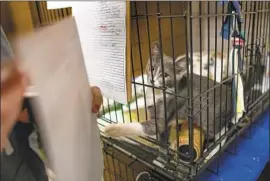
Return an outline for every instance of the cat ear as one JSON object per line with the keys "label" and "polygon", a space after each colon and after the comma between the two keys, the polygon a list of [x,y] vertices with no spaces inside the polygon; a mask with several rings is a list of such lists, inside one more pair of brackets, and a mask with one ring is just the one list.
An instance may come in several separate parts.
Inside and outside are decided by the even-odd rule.
{"label": "cat ear", "polygon": [[157,41],[156,41],[152,44],[151,51],[151,56],[154,57],[159,57],[161,55],[159,42]]}
{"label": "cat ear", "polygon": [[185,56],[181,58],[176,60],[175,62],[175,66],[176,80],[178,80],[178,81],[182,79],[182,78],[186,76],[187,70],[186,65],[186,61],[187,61]]}
{"label": "cat ear", "polygon": [[183,57],[182,57],[176,60],[175,63],[175,68],[177,72],[181,72],[186,70],[186,61],[187,61],[185,56]]}

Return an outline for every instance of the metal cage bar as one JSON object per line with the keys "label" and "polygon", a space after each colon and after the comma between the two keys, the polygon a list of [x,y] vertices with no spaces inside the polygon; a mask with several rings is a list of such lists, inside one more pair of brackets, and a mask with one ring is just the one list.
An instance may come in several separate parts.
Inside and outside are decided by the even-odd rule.
{"label": "metal cage bar", "polygon": [[[132,35],[131,42],[132,46],[131,55],[132,80],[134,95],[131,102],[126,105],[122,105],[112,100],[105,98],[99,114],[99,125],[102,129],[109,124],[143,122],[151,120],[155,127],[155,135],[127,138],[120,140],[104,137],[104,158],[105,162],[104,181],[125,180],[188,180],[193,179],[199,174],[207,169],[213,173],[218,174],[220,165],[219,158],[222,152],[226,151],[234,155],[237,151],[237,139],[244,131],[250,139],[252,125],[257,123],[253,120],[256,116],[255,112],[262,112],[265,108],[269,108],[269,88],[266,92],[261,91],[270,80],[265,77],[267,66],[269,70],[270,45],[269,34],[270,2],[256,1],[240,1],[242,13],[230,11],[228,3],[220,5],[216,2],[177,2],[173,1],[169,2],[147,1],[143,2],[131,2],[131,15]],[[71,15],[73,9],[69,8],[55,10],[47,10],[46,2],[36,2],[41,25],[48,25]],[[244,98],[246,110],[240,120],[234,114],[236,106],[231,110],[231,105],[235,100],[229,86],[234,81],[239,82],[238,74],[244,77]],[[159,62],[161,85],[151,84],[144,77],[148,62],[151,70],[148,76],[155,78],[152,68],[157,62],[153,61],[151,49],[154,41],[159,41],[160,55]],[[239,67],[234,67],[233,60],[230,56],[239,37],[235,36],[231,37],[236,31],[244,31],[242,47],[238,47],[240,60]],[[178,63],[183,58],[185,62],[186,78],[185,85],[177,79],[179,71]],[[186,121],[178,113],[184,101],[185,105]],[[198,141],[195,132],[198,128],[197,124],[201,125],[207,124],[205,130],[199,132]],[[171,70],[172,85],[168,88],[166,74]],[[154,112],[149,114],[147,98],[153,102]],[[184,140],[188,140],[184,143],[189,146],[184,154],[180,149]],[[193,148],[199,143],[199,154],[197,160],[192,159],[198,152]],[[214,169],[208,169],[209,164],[218,159]],[[228,32],[223,31],[226,20],[234,22],[227,24]],[[234,150],[226,150],[229,144],[234,144]],[[236,23],[238,17],[242,17],[243,23]],[[162,120],[164,125],[164,131],[158,125]],[[193,84],[197,76],[199,76],[197,85]],[[188,124],[187,130],[183,130],[184,123]],[[214,134],[213,140],[208,139],[210,134]],[[230,35],[228,39],[223,38],[227,33]],[[214,118],[211,126],[210,117]],[[176,123],[170,123],[174,118]],[[170,138],[174,133],[176,138]],[[232,73],[233,68],[238,71]],[[163,110],[157,109],[159,105]],[[179,90],[183,87],[183,93]],[[224,117],[220,114],[224,111]],[[173,110],[176,114],[172,116]],[[173,68],[168,68],[169,64]],[[219,111],[220,115],[216,116]]]}
{"label": "metal cage bar", "polygon": [[[138,94],[140,85],[143,89],[142,93],[144,101],[148,95],[146,89],[150,89],[153,96],[154,107],[157,106],[156,90],[160,90],[163,96],[164,112],[165,135],[169,133],[167,108],[173,105],[177,111],[179,104],[179,100],[187,100],[188,143],[189,144],[188,155],[183,155],[178,150],[174,150],[169,147],[168,137],[161,140],[160,131],[158,128],[157,110],[155,109],[154,117],[156,128],[156,138],[142,137],[140,138],[166,150],[165,155],[166,159],[159,163],[162,165],[155,165],[155,159],[146,159],[140,156],[142,152],[149,156],[154,155],[158,156],[161,150],[157,149],[153,149],[146,144],[134,139],[128,139],[137,144],[137,146],[128,144],[124,140],[119,142],[115,140],[113,142],[138,158],[142,158],[155,169],[162,169],[157,171],[163,175],[170,173],[174,178],[193,178],[207,168],[214,158],[218,160],[214,170],[207,169],[215,174],[219,173],[219,156],[224,151],[234,154],[237,150],[237,136],[246,129],[250,130],[251,122],[242,128],[239,125],[241,121],[249,117],[254,119],[252,111],[268,97],[269,91],[262,95],[252,89],[253,85],[256,89],[262,89],[262,84],[256,85],[254,84],[260,80],[259,72],[255,72],[257,64],[261,61],[256,52],[256,48],[260,50],[264,56],[267,56],[266,42],[269,37],[269,24],[266,20],[270,13],[269,2],[241,2],[242,14],[236,12],[226,13],[228,6],[224,5],[220,7],[217,2],[195,2],[182,2],[183,10],[175,10],[176,2],[132,2],[134,12],[131,17],[131,21],[134,22],[136,43],[133,41],[132,58],[133,83],[135,98]],[[136,71],[144,76],[145,62],[145,54],[149,55],[149,64],[152,68],[153,64],[151,54],[151,42],[158,40],[161,52],[160,63],[162,86],[160,87],[149,84],[142,78],[142,82],[136,79]],[[224,126],[224,132],[218,131],[221,130],[222,117],[220,116],[215,118],[213,131],[217,138],[213,141],[206,139],[204,143],[202,132],[200,132],[199,139],[200,145],[205,145],[200,148],[201,154],[195,163],[193,159],[194,149],[194,120],[196,116],[200,123],[207,121],[206,137],[210,135],[209,117],[225,109],[225,125],[233,124],[230,126]],[[239,81],[238,74],[247,76],[245,82],[246,111],[241,119],[235,118],[230,120],[236,110],[230,112],[230,102],[233,98],[226,85],[230,84],[232,80]],[[177,74],[176,67],[179,49],[177,46],[179,40],[175,38],[178,34],[181,27],[176,27],[177,22],[183,23],[183,37],[184,51],[182,51],[186,58],[187,83],[186,96],[179,95],[176,79]],[[228,24],[229,34],[231,35],[236,31],[245,31],[244,36],[245,40],[239,52],[240,59],[244,59],[237,65],[244,68],[233,67],[237,70],[234,74],[229,68],[234,66],[230,57],[234,44],[237,40],[236,35],[227,40],[221,38],[226,34],[222,31],[218,37],[219,26],[225,22],[225,17],[229,17],[234,22]],[[173,91],[169,91],[166,86],[166,80],[165,76],[167,55],[170,52],[173,67],[171,70],[174,76]],[[199,94],[194,94],[193,79],[194,72],[193,67],[194,63],[199,65]],[[143,112],[139,112],[139,103],[136,98],[134,103],[137,116],[139,122],[144,122],[140,118],[140,114],[145,114],[147,121],[151,115],[148,115],[146,102],[144,102]],[[178,149],[181,143],[178,137],[182,134],[181,127],[176,126],[176,146]],[[237,28],[236,17],[242,15],[244,20],[241,26]],[[205,70],[206,71],[207,83],[207,88],[203,89],[202,79]],[[208,65],[213,61],[214,62],[213,71],[209,66],[204,70],[204,60]],[[166,103],[169,96],[175,97],[170,106]],[[234,144],[234,151],[225,150],[229,144]],[[130,107],[132,103],[128,103],[130,122],[134,121],[131,117],[131,111]],[[179,125],[181,121],[177,114],[175,118],[176,125]],[[210,74],[213,72],[214,83],[210,85]],[[186,156],[188,163],[181,160],[180,156]],[[226,89],[226,94],[222,95],[222,89]],[[168,27],[169,32],[167,35],[164,29]],[[206,121],[203,117],[203,112],[206,112]],[[262,65],[266,65],[266,61],[264,58]],[[199,104],[194,104],[195,100],[199,100]],[[123,104],[122,107],[122,115],[128,112],[123,111]],[[213,110],[209,109],[211,104],[213,104]],[[217,61],[221,61],[220,67],[217,66],[219,62]],[[152,70],[150,77],[154,77]],[[220,82],[216,81],[220,75]],[[220,124],[217,131],[216,124]],[[199,63],[195,62],[198,56]],[[236,94],[238,89],[238,83],[236,89]],[[115,105],[113,111],[116,112]],[[140,68],[135,70],[136,66]],[[145,26],[145,30],[141,28]],[[215,108],[219,105],[219,109]],[[217,150],[214,154],[213,150]],[[170,45],[170,50],[167,52]]]}

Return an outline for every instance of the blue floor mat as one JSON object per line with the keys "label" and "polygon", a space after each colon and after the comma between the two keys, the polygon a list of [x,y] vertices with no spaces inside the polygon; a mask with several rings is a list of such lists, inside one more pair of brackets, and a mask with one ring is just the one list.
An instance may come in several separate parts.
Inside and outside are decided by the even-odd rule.
{"label": "blue floor mat", "polygon": [[[219,164],[220,164],[219,169],[219,173],[220,174],[216,175],[208,171],[206,171],[195,180],[202,181],[256,181],[260,175],[269,159],[269,121],[270,111],[267,111],[260,116],[257,120],[257,124],[252,126],[251,133],[252,138],[250,139],[238,137],[237,142],[236,150],[236,155],[232,155],[226,152],[222,153]],[[217,165],[216,160],[209,168],[216,171]],[[234,146],[230,146],[227,150],[234,152]]]}

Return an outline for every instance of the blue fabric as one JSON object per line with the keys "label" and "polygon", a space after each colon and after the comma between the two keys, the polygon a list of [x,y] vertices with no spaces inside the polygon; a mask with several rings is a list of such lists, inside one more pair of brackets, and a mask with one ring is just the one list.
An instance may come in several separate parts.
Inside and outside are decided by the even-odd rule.
{"label": "blue fabric", "polygon": [[[243,138],[239,137],[237,144],[237,150],[236,155],[232,155],[226,152],[222,153],[220,160],[220,164],[219,175],[212,174],[208,170],[197,178],[198,181],[256,181],[263,170],[265,166],[269,159],[269,121],[270,111],[263,113],[259,118],[257,125],[253,125],[251,131],[252,138],[250,139]],[[213,171],[217,166],[217,162],[214,162],[210,167]],[[232,147],[227,150],[233,150],[234,148]]]}
{"label": "blue fabric", "polygon": [[224,1],[220,0],[218,3],[219,5],[223,5],[227,4],[229,0],[222,0]]}
{"label": "blue fabric", "polygon": [[[220,31],[220,36],[222,36],[222,38],[227,40],[229,39],[231,35],[230,30],[231,28],[233,31],[234,27],[232,26],[233,22],[233,17],[237,18],[236,19],[236,26],[238,26],[238,30],[241,31],[241,23],[245,22],[242,14],[241,7],[239,1],[230,1],[228,5],[228,8],[227,13],[230,14],[233,12],[231,11],[237,11],[235,12],[239,15],[229,15],[227,16],[225,21],[222,26],[221,33]],[[240,38],[244,39],[244,37],[241,37],[241,33],[239,32],[232,32],[237,35],[232,35],[235,36],[239,36],[240,33]],[[220,1],[220,3],[225,3],[225,1]],[[229,28],[229,24],[231,24],[230,29]]]}
{"label": "blue fabric", "polygon": [[229,19],[226,19],[226,20],[223,25],[222,28],[221,33],[220,31],[220,36],[225,39],[228,40],[230,36],[230,32],[229,25],[230,21],[229,23]]}
{"label": "blue fabric", "polygon": [[234,7],[236,11],[236,13],[240,14],[241,12],[240,3],[237,1],[232,1]]}

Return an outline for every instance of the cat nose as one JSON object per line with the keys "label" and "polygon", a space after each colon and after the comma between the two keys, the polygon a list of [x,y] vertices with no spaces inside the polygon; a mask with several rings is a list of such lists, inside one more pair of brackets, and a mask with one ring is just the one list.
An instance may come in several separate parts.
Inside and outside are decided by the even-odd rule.
{"label": "cat nose", "polygon": [[152,84],[154,83],[154,80],[150,77],[148,77],[148,82]]}
{"label": "cat nose", "polygon": [[203,69],[206,70],[207,70],[209,66],[206,64],[204,64]]}
{"label": "cat nose", "polygon": [[214,65],[214,60],[212,59],[211,58],[209,63],[210,65]]}

